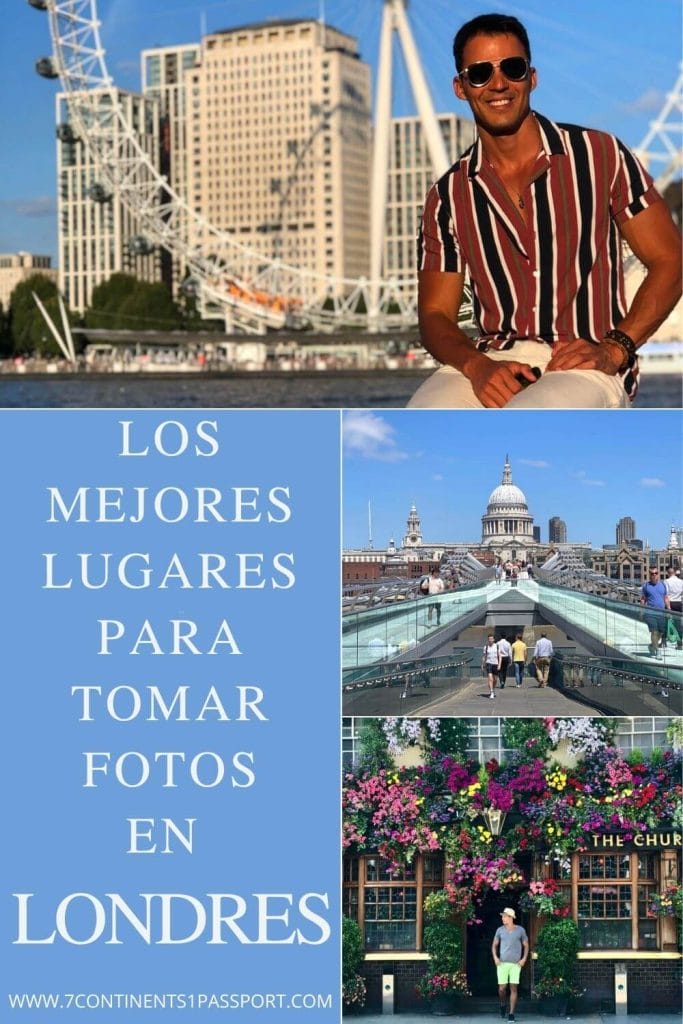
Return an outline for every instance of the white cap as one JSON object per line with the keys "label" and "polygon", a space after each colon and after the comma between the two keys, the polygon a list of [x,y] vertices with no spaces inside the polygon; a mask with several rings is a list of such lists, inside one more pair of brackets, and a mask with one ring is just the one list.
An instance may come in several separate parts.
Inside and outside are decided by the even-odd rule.
{"label": "white cap", "polygon": [[501,916],[505,916],[507,915],[512,917],[513,919],[516,918],[516,914],[515,910],[509,907],[507,907],[501,912]]}

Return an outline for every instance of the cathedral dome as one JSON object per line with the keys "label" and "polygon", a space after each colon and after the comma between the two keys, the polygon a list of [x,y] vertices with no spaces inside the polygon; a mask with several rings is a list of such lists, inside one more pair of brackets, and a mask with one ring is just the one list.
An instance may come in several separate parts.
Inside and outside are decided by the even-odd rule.
{"label": "cathedral dome", "polygon": [[487,513],[494,514],[497,509],[518,509],[522,511],[528,511],[527,499],[521,489],[512,483],[510,462],[506,459],[503,474],[502,483],[491,492],[488,501]]}

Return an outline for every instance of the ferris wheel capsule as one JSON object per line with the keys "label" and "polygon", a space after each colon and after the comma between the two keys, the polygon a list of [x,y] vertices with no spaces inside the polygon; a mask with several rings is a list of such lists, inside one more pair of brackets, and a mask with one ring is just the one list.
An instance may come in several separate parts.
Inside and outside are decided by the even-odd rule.
{"label": "ferris wheel capsule", "polygon": [[47,0],[27,0],[28,4],[35,9],[42,11],[47,11]]}
{"label": "ferris wheel capsule", "polygon": [[101,184],[97,183],[94,183],[88,188],[87,193],[88,197],[93,201],[99,203],[105,203],[111,201],[111,196]]}
{"label": "ferris wheel capsule", "polygon": [[59,77],[53,59],[49,57],[43,57],[38,60],[35,65],[36,72],[42,77],[49,79],[55,79]]}
{"label": "ferris wheel capsule", "polygon": [[57,126],[56,133],[58,140],[66,144],[73,144],[79,141],[78,137],[74,132],[70,124],[66,123],[62,123]]}
{"label": "ferris wheel capsule", "polygon": [[150,241],[143,235],[139,235],[132,237],[128,243],[128,250],[131,255],[140,256],[145,256],[151,254],[153,251],[154,247]]}
{"label": "ferris wheel capsule", "polygon": [[199,284],[196,278],[189,276],[180,283],[180,290],[185,297],[189,298],[196,297],[199,293]]}

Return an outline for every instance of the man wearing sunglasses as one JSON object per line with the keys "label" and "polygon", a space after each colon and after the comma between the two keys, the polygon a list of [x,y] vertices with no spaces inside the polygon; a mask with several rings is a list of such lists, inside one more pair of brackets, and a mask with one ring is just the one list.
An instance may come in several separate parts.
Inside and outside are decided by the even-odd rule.
{"label": "man wearing sunglasses", "polygon": [[[530,95],[538,83],[526,31],[515,17],[493,14],[480,16],[462,26],[454,39],[455,95],[469,104],[478,129],[476,142],[430,190],[426,198],[418,242],[419,318],[423,345],[444,365],[412,396],[410,406],[464,408],[623,407],[636,395],[638,372],[636,350],[664,320],[681,295],[681,242],[679,233],[649,175],[622,142],[603,132],[553,122],[530,109]],[[625,304],[621,252],[622,237],[648,270],[628,310]],[[478,337],[474,343],[457,324],[466,276],[471,286]]]}

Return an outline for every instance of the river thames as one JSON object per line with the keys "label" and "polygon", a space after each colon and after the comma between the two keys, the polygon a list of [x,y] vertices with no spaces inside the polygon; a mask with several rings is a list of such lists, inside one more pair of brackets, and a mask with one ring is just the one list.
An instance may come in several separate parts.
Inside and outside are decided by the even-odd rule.
{"label": "river thames", "polygon": [[[119,374],[11,375],[0,377],[0,408],[403,408],[412,394],[431,371],[405,371],[381,372],[333,371],[328,372],[199,374]],[[681,408],[681,380],[677,374],[660,375],[648,374],[641,377],[640,389],[632,408]]]}

